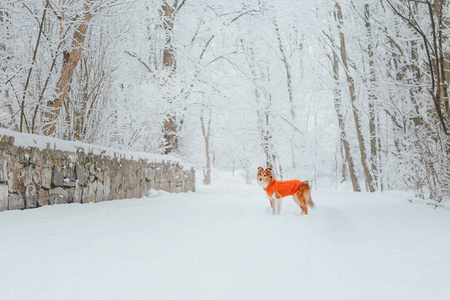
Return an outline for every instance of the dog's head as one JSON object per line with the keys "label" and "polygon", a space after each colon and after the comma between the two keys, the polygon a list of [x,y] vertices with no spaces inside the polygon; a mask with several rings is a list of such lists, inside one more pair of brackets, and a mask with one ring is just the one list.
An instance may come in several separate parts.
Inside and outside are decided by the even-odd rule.
{"label": "dog's head", "polygon": [[257,176],[257,181],[260,186],[264,188],[266,187],[273,182],[274,178],[274,176],[271,168],[267,168],[265,169],[259,166]]}

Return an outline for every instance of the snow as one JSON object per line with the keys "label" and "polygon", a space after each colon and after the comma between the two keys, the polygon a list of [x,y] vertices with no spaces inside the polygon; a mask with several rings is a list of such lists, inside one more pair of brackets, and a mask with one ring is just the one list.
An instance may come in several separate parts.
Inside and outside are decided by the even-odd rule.
{"label": "snow", "polygon": [[[104,155],[111,158],[128,159],[137,161],[137,160],[141,159],[156,163],[176,163],[182,166],[186,169],[190,169],[193,165],[182,161],[178,158],[172,155],[165,155],[153,154],[142,152],[127,151],[105,147],[97,145],[89,144],[77,141],[68,141],[59,139],[52,137],[18,132],[2,128],[0,128],[0,136],[7,136],[14,137],[14,145],[25,147],[35,147],[42,150],[47,148],[57,150],[72,152],[82,151],[85,153],[92,153],[96,155]],[[27,160],[29,158],[27,154],[26,156]]]}
{"label": "snow", "polygon": [[152,190],[149,197],[92,204],[53,205],[31,210],[0,212],[0,288],[2,300],[21,299],[109,299],[385,299],[425,299],[440,300],[449,299],[450,250],[450,210],[432,208],[404,193],[396,192],[370,194],[339,191],[313,191],[313,199],[317,206],[308,216],[300,215],[299,209],[290,198],[284,200],[281,215],[271,216],[268,201],[260,188],[227,181],[217,183],[212,187],[199,186],[196,193],[171,194]]}

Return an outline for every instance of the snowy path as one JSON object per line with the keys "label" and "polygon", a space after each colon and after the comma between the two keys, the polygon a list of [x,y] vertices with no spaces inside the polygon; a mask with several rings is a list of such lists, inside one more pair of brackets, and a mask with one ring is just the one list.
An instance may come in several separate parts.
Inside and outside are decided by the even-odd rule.
{"label": "snowy path", "polygon": [[81,205],[59,205],[24,211],[8,211],[0,213],[0,300],[17,299],[59,299],[245,299],[416,299],[439,300],[450,299],[450,211],[432,209],[420,203],[409,203],[404,194],[393,193],[376,195],[318,191],[312,195],[318,207],[308,216],[300,216],[298,207],[288,197],[284,200],[282,214],[274,217],[269,212],[268,203],[262,191],[256,187],[212,188],[200,187],[198,193],[180,194],[161,194],[157,197]]}

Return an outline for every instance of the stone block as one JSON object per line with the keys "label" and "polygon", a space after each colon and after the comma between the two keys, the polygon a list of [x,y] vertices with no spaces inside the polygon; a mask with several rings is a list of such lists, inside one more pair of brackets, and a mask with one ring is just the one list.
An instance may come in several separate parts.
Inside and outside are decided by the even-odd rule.
{"label": "stone block", "polygon": [[103,184],[100,182],[97,183],[97,188],[96,193],[95,202],[99,202],[103,201],[103,197],[104,189]]}
{"label": "stone block", "polygon": [[8,201],[8,209],[11,210],[24,209],[25,207],[25,201],[24,197],[20,194],[9,194]]}
{"label": "stone block", "polygon": [[65,195],[66,193],[64,188],[60,187],[55,187],[57,188],[54,188],[49,191],[49,195]]}
{"label": "stone block", "polygon": [[0,184],[0,212],[8,209],[8,196],[9,194],[8,189],[8,185],[6,184]]}
{"label": "stone block", "polygon": [[2,135],[0,141],[2,143],[9,144],[10,142],[10,137],[5,135]]}
{"label": "stone block", "polygon": [[84,186],[85,184],[84,168],[78,165],[75,166],[76,179],[79,184]]}
{"label": "stone block", "polygon": [[144,179],[148,179],[146,180],[150,179],[150,175],[149,175],[150,173],[149,168],[145,166],[142,170],[142,178]]}
{"label": "stone block", "polygon": [[18,147],[14,145],[10,145],[8,149],[11,155],[11,157],[13,157],[17,156],[18,152]]}
{"label": "stone block", "polygon": [[143,196],[147,196],[148,191],[149,189],[148,185],[148,181],[144,178],[141,180],[140,187],[141,193],[141,197]]}
{"label": "stone block", "polygon": [[162,188],[162,183],[160,182],[155,181],[154,184],[154,189],[157,190],[161,190]]}
{"label": "stone block", "polygon": [[12,166],[8,166],[9,169],[10,167],[10,171],[8,173],[8,180],[9,192],[11,193],[15,193],[22,194],[24,190],[24,187],[22,178],[21,174],[21,170],[24,166],[21,164],[16,162],[12,162]]}
{"label": "stone block", "polygon": [[43,168],[40,173],[41,173],[41,186],[46,189],[50,189],[51,188],[51,184],[52,176],[51,169],[49,168]]}
{"label": "stone block", "polygon": [[136,174],[135,172],[131,172],[130,176],[129,174],[129,179],[128,188],[130,189],[134,189],[136,187],[137,183],[137,179]]}
{"label": "stone block", "polygon": [[94,175],[96,174],[96,170],[95,165],[93,162],[88,164],[87,165],[86,167],[89,173],[90,174]]}
{"label": "stone block", "polygon": [[126,197],[124,197],[128,199],[133,198],[140,198],[141,194],[140,187],[138,186],[134,187],[136,188],[131,189],[127,189],[126,192]]}
{"label": "stone block", "polygon": [[63,185],[63,187],[68,188],[76,188],[74,187],[78,184],[77,183],[72,181],[68,181],[66,180],[68,179],[64,180]]}
{"label": "stone block", "polygon": [[55,187],[61,187],[63,186],[64,178],[61,169],[57,166],[55,166],[54,169],[52,179],[52,185]]}
{"label": "stone block", "polygon": [[110,189],[110,193],[108,199],[109,200],[117,199],[116,196],[115,191],[112,185],[111,185]]}
{"label": "stone block", "polygon": [[39,190],[38,191],[38,202],[39,206],[44,206],[49,204],[49,195],[48,191],[46,191],[41,189]]}
{"label": "stone block", "polygon": [[114,195],[115,193],[115,199],[125,199],[125,190],[124,190],[120,188],[119,188],[115,191]]}
{"label": "stone block", "polygon": [[104,172],[100,171],[102,170],[97,170],[97,171],[96,175],[98,180],[103,181],[104,181]]}
{"label": "stone block", "polygon": [[8,180],[8,163],[6,159],[1,159],[0,162],[0,182],[7,182]]}
{"label": "stone block", "polygon": [[53,164],[53,160],[51,158],[51,150],[47,149],[44,149],[42,153],[42,167],[48,168],[52,168]]}
{"label": "stone block", "polygon": [[136,173],[137,180],[142,180],[140,179],[144,178],[144,172],[142,167],[140,167],[142,166],[138,164],[137,163],[136,168],[138,168],[137,172]]}
{"label": "stone block", "polygon": [[89,202],[95,202],[96,196],[97,185],[97,181],[94,181],[89,184],[89,194],[88,199],[89,197]]}
{"label": "stone block", "polygon": [[74,201],[75,188],[71,188],[66,190],[67,196],[67,203],[73,203]]}
{"label": "stone block", "polygon": [[29,162],[30,164],[39,165],[39,167],[42,163],[42,155],[39,149],[37,148],[32,148],[31,151]]}
{"label": "stone block", "polygon": [[112,180],[112,185],[114,185],[116,187],[120,186],[123,180],[123,175],[121,171],[122,170],[117,170],[117,172],[115,174],[113,181]]}
{"label": "stone block", "polygon": [[74,190],[73,203],[82,203],[82,199],[83,189],[81,185],[77,184]]}
{"label": "stone block", "polygon": [[[23,147],[18,147],[16,152],[15,155],[12,155],[13,160],[22,164],[27,164],[28,162],[27,156],[28,158],[29,156],[26,149],[22,148]],[[13,147],[12,147],[10,148],[15,148]]]}
{"label": "stone block", "polygon": [[24,186],[27,186],[31,184],[32,183],[34,183],[38,185],[39,188],[41,184],[41,180],[39,171],[35,169],[36,168],[32,165],[28,165],[21,170],[22,181],[23,181]]}
{"label": "stone block", "polygon": [[103,201],[105,201],[112,200],[111,193],[111,181],[109,176],[107,177],[105,177],[103,192]]}
{"label": "stone block", "polygon": [[51,156],[52,160],[61,161],[63,161],[67,156],[67,152],[64,152],[60,150],[53,150],[49,153],[51,153]]}
{"label": "stone block", "polygon": [[67,203],[67,192],[62,188],[60,186],[49,191],[49,203],[50,205],[57,204],[63,204]]}
{"label": "stone block", "polygon": [[81,203],[89,203],[89,188],[87,187],[83,187],[82,189],[83,193],[82,191],[82,196],[81,200],[82,199]]}
{"label": "stone block", "polygon": [[37,207],[38,201],[36,189],[36,186],[32,183],[25,187],[25,207],[28,208],[33,208]]}
{"label": "stone block", "polygon": [[62,170],[63,177],[67,180],[68,179],[72,181],[75,181],[76,177],[75,167],[74,167],[73,163],[69,163],[65,165],[64,166]]}

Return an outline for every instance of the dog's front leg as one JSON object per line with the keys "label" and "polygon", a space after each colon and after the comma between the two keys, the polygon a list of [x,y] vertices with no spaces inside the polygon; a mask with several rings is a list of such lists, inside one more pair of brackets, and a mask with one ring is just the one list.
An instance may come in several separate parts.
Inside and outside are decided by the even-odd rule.
{"label": "dog's front leg", "polygon": [[272,213],[274,215],[275,215],[276,203],[276,198],[272,196],[273,197],[269,196],[268,197],[268,198],[270,202]]}
{"label": "dog's front leg", "polygon": [[282,198],[280,193],[276,191],[274,194],[275,198],[274,199],[275,201],[274,206],[276,206],[276,214],[280,214],[281,210],[281,206]]}
{"label": "dog's front leg", "polygon": [[275,215],[276,213],[276,206],[277,200],[276,198],[272,198],[271,202],[272,208],[271,206],[272,210],[272,214]]}
{"label": "dog's front leg", "polygon": [[275,208],[274,198],[270,196],[267,196],[268,200],[269,199],[272,212],[274,215],[274,206]]}

